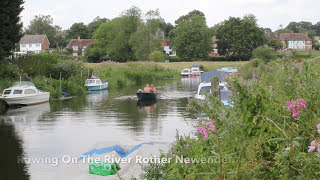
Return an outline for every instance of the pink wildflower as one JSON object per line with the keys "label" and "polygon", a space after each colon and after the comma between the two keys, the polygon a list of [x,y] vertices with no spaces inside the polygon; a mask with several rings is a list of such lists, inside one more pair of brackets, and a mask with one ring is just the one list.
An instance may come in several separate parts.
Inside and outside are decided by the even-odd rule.
{"label": "pink wildflower", "polygon": [[296,67],[291,67],[292,70],[296,69],[294,68]]}
{"label": "pink wildflower", "polygon": [[206,128],[204,127],[198,127],[197,130],[200,134],[204,135],[204,139],[207,139],[208,138],[208,134]]}
{"label": "pink wildflower", "polygon": [[285,83],[286,86],[290,85],[288,84],[290,83]]}
{"label": "pink wildflower", "polygon": [[318,130],[319,128],[320,130],[320,124],[319,124],[316,126]]}
{"label": "pink wildflower", "polygon": [[288,79],[292,79],[291,75],[289,78],[288,76]]}
{"label": "pink wildflower", "polygon": [[317,152],[320,154],[320,144],[318,144]]}
{"label": "pink wildflower", "polygon": [[212,121],[213,120],[209,120],[209,125],[210,129],[212,132],[216,132],[216,127]]}
{"label": "pink wildflower", "polygon": [[314,139],[311,143],[311,146],[309,146],[309,150],[308,151],[309,153],[314,151],[316,147],[316,143]]}
{"label": "pink wildflower", "polygon": [[239,93],[241,92],[237,92],[237,95],[241,94]]}
{"label": "pink wildflower", "polygon": [[302,99],[299,99],[295,101],[287,102],[286,108],[287,107],[289,112],[292,112],[292,117],[296,117],[299,116],[300,111],[298,110],[301,108],[307,109],[305,108],[307,108],[306,103],[306,101]]}

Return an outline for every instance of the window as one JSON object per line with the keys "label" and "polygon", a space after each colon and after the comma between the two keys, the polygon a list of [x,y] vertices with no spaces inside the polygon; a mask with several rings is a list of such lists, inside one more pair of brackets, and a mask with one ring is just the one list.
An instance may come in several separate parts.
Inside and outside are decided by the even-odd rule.
{"label": "window", "polygon": [[13,94],[22,94],[22,91],[24,90],[14,90]]}
{"label": "window", "polygon": [[78,46],[72,46],[73,50],[73,51],[77,51],[78,50]]}
{"label": "window", "polygon": [[22,47],[26,47],[26,44],[22,44]]}
{"label": "window", "polygon": [[101,81],[100,80],[96,80],[96,84],[101,84]]}
{"label": "window", "polygon": [[40,44],[38,43],[37,42],[36,47],[40,47]]}
{"label": "window", "polygon": [[36,91],[32,89],[26,89],[24,92],[24,94],[36,94]]}
{"label": "window", "polygon": [[11,92],[11,90],[6,90],[6,92],[5,90],[3,94],[6,95],[10,94]]}
{"label": "window", "polygon": [[199,94],[201,95],[205,93],[203,92],[210,93],[211,93],[211,86],[205,86],[200,89],[200,93]]}
{"label": "window", "polygon": [[29,44],[29,47],[32,47],[32,44]]}

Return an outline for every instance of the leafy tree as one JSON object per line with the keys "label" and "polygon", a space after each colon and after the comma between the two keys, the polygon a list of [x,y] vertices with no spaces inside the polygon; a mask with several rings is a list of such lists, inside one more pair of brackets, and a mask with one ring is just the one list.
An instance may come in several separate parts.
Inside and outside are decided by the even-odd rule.
{"label": "leafy tree", "polygon": [[204,13],[198,10],[194,10],[190,12],[186,15],[179,17],[175,22],[176,26],[177,25],[181,23],[186,21],[190,21],[192,17],[198,16],[202,18],[203,19],[205,19],[205,17]]}
{"label": "leafy tree", "polygon": [[283,47],[283,43],[279,40],[275,38],[274,38],[269,41],[268,46],[275,49],[276,50],[284,48]]}
{"label": "leafy tree", "polygon": [[101,24],[109,21],[109,19],[105,18],[100,18],[98,15],[93,21],[89,23],[87,27],[88,27],[89,34],[89,38],[92,38],[94,33],[99,27]]}
{"label": "leafy tree", "polygon": [[22,23],[20,21],[20,16],[19,18],[20,13],[23,9],[22,4],[23,4],[23,0],[3,0],[1,1],[0,2],[0,33],[0,60],[1,60],[6,56],[11,54],[11,50],[15,47],[15,43],[17,43],[20,39],[22,35],[21,34]]}
{"label": "leafy tree", "polygon": [[257,19],[255,15],[251,14],[247,14],[243,16],[243,20],[244,19],[248,20],[252,22],[256,25],[257,25]]}
{"label": "leafy tree", "polygon": [[256,48],[262,45],[266,42],[266,37],[265,39],[264,32],[258,27],[257,27],[255,23],[250,20],[246,19],[242,19],[233,17],[230,17],[218,30],[216,35],[218,40],[217,42],[219,54],[224,55],[232,55],[232,57],[241,60],[249,60],[252,55],[252,51]]}
{"label": "leafy tree", "polygon": [[33,20],[31,20],[30,24],[25,31],[26,34],[34,35],[37,34],[43,34],[47,36],[49,40],[51,48],[52,47],[56,47],[56,39],[55,39],[58,33],[61,32],[61,27],[57,25],[53,25],[53,18],[49,15],[36,15]]}
{"label": "leafy tree", "polygon": [[[139,26],[142,22],[141,17],[141,11],[138,7],[133,7],[121,13],[121,16],[110,21],[102,24],[100,26],[94,33],[94,38],[98,40],[93,45],[89,47],[88,52],[92,51],[100,59],[104,57],[116,60],[122,62],[129,60],[135,59],[134,52],[129,42],[131,35],[136,32]],[[95,50],[90,50],[90,48],[98,48]]]}
{"label": "leafy tree", "polygon": [[79,37],[83,39],[88,39],[89,37],[89,32],[88,28],[84,23],[80,22],[81,23],[74,23],[66,33],[66,38],[69,39],[75,39]]}
{"label": "leafy tree", "polygon": [[320,36],[320,22],[316,22],[318,23],[314,24],[312,29],[314,30],[317,36]]}
{"label": "leafy tree", "polygon": [[253,50],[253,57],[262,59],[264,62],[268,62],[275,58],[274,51],[271,49],[267,47],[261,47],[263,46],[259,47]]}
{"label": "leafy tree", "polygon": [[164,32],[164,36],[166,40],[169,36],[169,32],[174,29],[174,26],[170,23],[165,23],[164,21],[160,23],[160,26],[161,30],[165,31]]}
{"label": "leafy tree", "polygon": [[175,29],[171,30],[169,34],[169,38],[173,47],[176,51],[178,56],[189,59],[192,58],[207,58],[207,57],[212,45],[210,29],[206,26],[206,20],[203,13],[199,11],[195,10],[186,15],[181,17],[176,21],[177,25]]}
{"label": "leafy tree", "polygon": [[163,52],[156,50],[152,52],[149,56],[149,60],[156,62],[162,62],[164,61],[166,56]]}
{"label": "leafy tree", "polygon": [[137,31],[131,35],[130,40],[130,42],[129,42],[132,47],[134,54],[136,58],[142,60],[146,60],[151,52],[155,50],[160,50],[160,40],[164,39],[164,34],[161,30],[161,26],[164,22],[164,21],[160,16],[160,14],[158,10],[155,11],[151,10],[146,13],[146,23],[141,23],[139,26]]}

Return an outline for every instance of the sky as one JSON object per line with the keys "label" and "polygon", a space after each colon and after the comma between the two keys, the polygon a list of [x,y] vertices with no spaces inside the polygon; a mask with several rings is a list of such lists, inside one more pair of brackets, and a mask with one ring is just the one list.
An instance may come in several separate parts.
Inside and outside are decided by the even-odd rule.
{"label": "sky", "polygon": [[133,6],[139,7],[144,13],[150,10],[159,9],[161,17],[167,22],[174,24],[175,20],[191,11],[196,9],[202,11],[206,17],[208,26],[210,27],[231,17],[242,17],[247,14],[254,14],[257,18],[259,27],[268,27],[276,31],[280,25],[286,26],[290,21],[307,21],[315,23],[320,21],[320,0],[25,0],[23,13],[22,11],[21,18],[25,28],[29,25],[34,16],[39,14],[52,16],[54,21],[54,25],[58,25],[67,30],[73,23],[80,22],[87,24],[91,22],[97,16],[111,19],[119,16],[121,12]]}

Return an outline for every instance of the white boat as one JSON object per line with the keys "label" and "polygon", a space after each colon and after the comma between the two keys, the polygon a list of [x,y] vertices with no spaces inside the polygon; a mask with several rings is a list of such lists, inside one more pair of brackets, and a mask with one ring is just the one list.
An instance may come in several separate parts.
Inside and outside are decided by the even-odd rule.
{"label": "white boat", "polygon": [[[193,97],[195,97],[195,99],[204,101],[205,99],[206,101],[206,97],[205,94],[210,94],[212,93],[211,88],[211,83],[204,82],[199,84],[197,94]],[[227,86],[226,82],[219,82],[219,85],[220,91],[226,91],[228,90],[226,84]]]}
{"label": "white boat", "polygon": [[6,102],[9,106],[20,105],[30,105],[48,102],[50,97],[50,92],[40,91],[42,90],[37,89],[33,83],[28,81],[21,81],[13,84],[13,86],[4,90],[2,96],[0,96],[0,99]]}
{"label": "white boat", "polygon": [[239,71],[235,68],[231,67],[224,67],[220,69],[217,69],[217,71],[220,71],[230,73],[235,73]]}
{"label": "white boat", "polygon": [[89,91],[93,91],[107,89],[108,87],[108,83],[101,80],[100,78],[96,76],[92,76],[92,78],[86,80],[85,85],[85,86]]}
{"label": "white boat", "polygon": [[187,76],[192,75],[191,70],[191,69],[186,68],[182,70],[181,75],[183,76]]}
{"label": "white boat", "polygon": [[202,75],[200,74],[204,72],[202,71],[200,71],[199,67],[192,67],[191,70],[191,74],[196,75]]}

